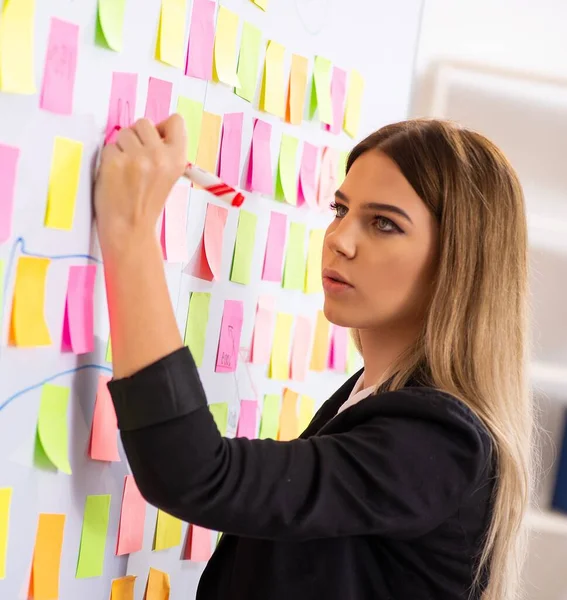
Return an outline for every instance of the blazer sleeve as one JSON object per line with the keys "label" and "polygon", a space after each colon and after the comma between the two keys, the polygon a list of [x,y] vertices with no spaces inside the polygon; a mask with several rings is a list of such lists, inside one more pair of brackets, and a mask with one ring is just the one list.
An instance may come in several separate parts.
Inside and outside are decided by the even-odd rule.
{"label": "blazer sleeve", "polygon": [[284,442],[269,440],[223,439],[208,408],[205,394],[190,352],[185,346],[128,378],[109,382],[125,452],[141,494],[152,504],[185,521],[230,534],[274,540],[298,540],[374,534],[397,539],[413,539],[434,529],[457,510],[463,498],[486,472],[490,449],[483,427],[463,404],[450,396],[428,388],[410,388],[365,399],[362,407],[348,409],[365,415],[346,432]]}

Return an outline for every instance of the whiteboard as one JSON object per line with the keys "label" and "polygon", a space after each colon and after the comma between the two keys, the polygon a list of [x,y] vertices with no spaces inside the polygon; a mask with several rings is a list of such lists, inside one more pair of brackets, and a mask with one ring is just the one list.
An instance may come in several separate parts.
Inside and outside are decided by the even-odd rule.
{"label": "whiteboard", "polygon": [[[244,112],[241,172],[245,169],[255,116],[272,123],[271,151],[275,174],[281,133],[288,133],[317,145],[347,150],[354,142],[343,133],[337,136],[323,130],[317,120],[295,127],[258,110],[257,97],[251,105],[223,85],[187,77],[179,70],[154,60],[160,0],[127,1],[123,52],[117,53],[95,46],[96,0],[37,2],[35,22],[35,80],[40,90],[51,16],[79,24],[79,47],[73,116],[59,116],[39,109],[39,94],[25,95],[0,94],[0,143],[20,148],[11,239],[0,245],[0,259],[6,262],[0,350],[0,486],[13,488],[5,580],[0,580],[0,598],[26,598],[39,513],[62,513],[66,515],[60,578],[60,598],[108,599],[112,579],[130,573],[138,576],[135,596],[142,599],[149,566],[169,572],[172,585],[171,600],[193,598],[203,564],[180,560],[182,546],[159,552],[151,551],[156,519],[155,509],[147,508],[143,550],[128,557],[114,556],[124,477],[130,471],[121,447],[121,462],[106,463],[90,460],[87,454],[98,375],[112,373],[105,357],[109,328],[100,255],[92,226],[91,197],[92,170],[106,121],[113,71],[138,73],[136,117],[143,116],[149,76],[173,82],[172,111],[180,94],[204,103],[205,110],[215,113]],[[360,138],[387,123],[407,117],[421,12],[421,0],[394,3],[383,0],[270,0],[267,13],[262,11],[249,0],[224,0],[220,3],[240,15],[241,23],[247,20],[261,29],[264,41],[272,39],[285,45],[287,74],[292,52],[308,57],[310,70],[316,53],[345,69],[357,68],[365,79]],[[240,399],[262,399],[265,393],[281,394],[285,384],[300,393],[310,395],[320,404],[345,380],[346,374],[309,372],[305,381],[285,383],[268,379],[266,367],[247,363],[258,294],[275,295],[277,310],[314,317],[322,304],[322,295],[283,290],[280,284],[260,281],[270,210],[284,212],[290,220],[306,223],[308,230],[327,226],[330,214],[292,206],[249,192],[244,207],[258,216],[251,284],[244,286],[228,281],[239,211],[230,208],[224,236],[221,281],[212,283],[183,274],[184,264],[165,264],[166,276],[180,331],[184,331],[191,291],[211,292],[210,315],[201,377],[210,402],[229,402],[230,410],[228,436],[234,435]],[[45,292],[45,315],[53,343],[50,347],[25,349],[9,346],[8,337],[16,261],[26,255],[51,257]],[[37,468],[33,459],[41,385],[48,381],[71,389],[68,413],[71,475]],[[61,231],[43,227],[53,141],[55,136],[67,137],[84,143],[80,182],[72,231]],[[95,294],[95,350],[88,355],[59,352],[69,266],[97,263]],[[103,576],[87,579],[75,578],[85,499],[89,494],[112,494]],[[214,367],[224,299],[242,300],[245,306],[239,365],[235,374],[214,373]],[[188,257],[192,256],[201,239],[207,201],[216,202],[200,190],[191,190],[187,223]],[[191,11],[188,0],[186,41]]]}

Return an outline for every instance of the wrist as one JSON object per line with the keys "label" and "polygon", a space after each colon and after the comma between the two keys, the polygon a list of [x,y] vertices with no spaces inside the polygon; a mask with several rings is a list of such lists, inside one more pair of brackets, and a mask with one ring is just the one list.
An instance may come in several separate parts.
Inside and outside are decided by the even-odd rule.
{"label": "wrist", "polygon": [[155,252],[159,252],[161,258],[161,253],[156,235],[155,228],[132,228],[121,226],[112,226],[108,227],[98,228],[99,242],[104,262],[120,260],[129,260],[132,258],[148,258],[148,254]]}

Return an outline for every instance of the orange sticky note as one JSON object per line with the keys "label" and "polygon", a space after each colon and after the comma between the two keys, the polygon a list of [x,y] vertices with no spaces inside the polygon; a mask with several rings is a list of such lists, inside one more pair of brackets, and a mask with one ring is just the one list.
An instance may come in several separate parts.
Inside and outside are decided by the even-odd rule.
{"label": "orange sticky note", "polygon": [[141,550],[143,545],[144,528],[146,509],[146,502],[140,493],[132,475],[127,475],[125,477],[120,519],[119,525],[116,551],[116,555],[130,554]]}
{"label": "orange sticky note", "polygon": [[169,600],[170,594],[170,581],[169,574],[159,570],[150,567],[145,593],[144,600]]}
{"label": "orange sticky note", "polygon": [[191,261],[184,271],[188,274],[209,281],[220,280],[221,276],[222,253],[223,243],[223,235],[228,213],[226,208],[209,203],[207,206],[203,236],[200,244],[196,252]]}
{"label": "orange sticky note", "polygon": [[270,363],[269,376],[274,379],[287,380],[289,376],[289,353],[291,337],[291,331],[293,323],[293,315],[284,313],[278,313],[276,317],[276,324],[274,333]]}
{"label": "orange sticky note", "polygon": [[327,363],[329,340],[329,334],[330,324],[322,311],[318,311],[315,331],[314,342],[311,359],[310,369],[314,371],[321,371],[325,370]]}
{"label": "orange sticky note", "polygon": [[65,518],[65,514],[49,514],[41,513],[39,517],[32,566],[29,593],[30,600],[55,600],[59,598],[59,580],[61,555]]}
{"label": "orange sticky note", "polygon": [[25,257],[19,257],[17,266],[11,317],[10,344],[15,346],[26,347],[47,346],[51,345],[51,339],[44,315],[44,304],[46,277],[50,262],[48,258]]}
{"label": "orange sticky note", "polygon": [[285,47],[277,42],[270,40],[267,46],[262,84],[260,96],[260,109],[279,117],[284,118],[286,105],[285,98],[285,86],[284,69]]}
{"label": "orange sticky note", "polygon": [[312,324],[309,318],[299,315],[296,319],[296,325],[292,351],[290,374],[291,378],[296,381],[304,381],[306,376],[307,368],[307,363],[311,340],[312,328]]}
{"label": "orange sticky note", "polygon": [[117,419],[113,403],[107,385],[111,378],[104,375],[99,375],[98,385],[91,431],[90,448],[89,454],[91,459],[95,460],[115,462],[121,461],[118,451],[118,434]]}
{"label": "orange sticky note", "polygon": [[130,575],[113,580],[111,586],[111,593],[110,600],[134,600],[134,595],[136,576]]}
{"label": "orange sticky note", "polygon": [[308,58],[299,55],[293,54],[292,57],[286,113],[286,121],[295,125],[301,125],[303,118],[308,77]]}
{"label": "orange sticky note", "polygon": [[280,422],[278,436],[278,441],[288,441],[297,438],[299,432],[298,431],[297,405],[298,393],[288,388],[285,388],[284,393],[280,418]]}
{"label": "orange sticky note", "polygon": [[221,116],[219,115],[204,111],[202,117],[201,132],[196,161],[196,164],[203,169],[212,173],[216,173],[217,160],[222,120]]}
{"label": "orange sticky note", "polygon": [[212,554],[211,531],[205,528],[191,524],[188,529],[187,536],[187,541],[184,554],[184,559],[199,562],[205,562],[209,560]]}

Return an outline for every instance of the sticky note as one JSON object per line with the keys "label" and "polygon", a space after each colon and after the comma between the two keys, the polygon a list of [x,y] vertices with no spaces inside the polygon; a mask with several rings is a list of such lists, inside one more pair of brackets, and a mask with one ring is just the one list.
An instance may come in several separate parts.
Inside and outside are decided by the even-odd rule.
{"label": "sticky note", "polygon": [[123,35],[126,0],[98,0],[97,22],[96,29],[96,40],[97,44],[117,52],[121,52],[123,48]]}
{"label": "sticky note", "polygon": [[111,593],[110,600],[134,600],[134,596],[136,576],[128,575],[111,581]]}
{"label": "sticky note", "polygon": [[299,143],[298,138],[286,134],[282,134],[279,159],[278,174],[276,189],[276,197],[280,200],[285,200],[288,204],[297,205],[297,195],[298,185],[296,163],[297,152]]}
{"label": "sticky note", "polygon": [[110,508],[111,494],[91,495],[86,496],[78,562],[76,572],[76,578],[100,577],[103,573],[105,550]]}
{"label": "sticky note", "polygon": [[272,210],[270,218],[263,265],[262,279],[266,281],[271,281],[280,282],[282,278],[282,271],[287,225],[287,218],[285,214],[274,212]]}
{"label": "sticky note", "polygon": [[265,11],[267,10],[268,2],[268,0],[252,0],[254,4],[260,8]]}
{"label": "sticky note", "polygon": [[133,124],[135,118],[137,91],[137,74],[133,73],[117,72],[113,72],[105,136],[106,140],[113,142],[117,134],[114,130],[116,126],[122,128],[128,127]]}
{"label": "sticky note", "polygon": [[286,106],[284,69],[285,47],[277,42],[270,40],[267,46],[264,66],[264,70],[260,97],[259,108],[264,111],[284,119]]}
{"label": "sticky note", "polygon": [[271,155],[271,150],[270,141],[272,129],[272,125],[259,119],[257,119],[254,126],[253,132],[251,154],[247,182],[247,189],[271,196],[274,188]]}
{"label": "sticky note", "polygon": [[237,50],[236,46],[239,22],[239,18],[237,14],[231,11],[224,6],[219,6],[216,25],[216,31],[214,45],[214,52],[213,69],[214,79],[227,84],[233,87],[239,87],[239,82],[236,70],[236,64],[237,60],[236,55]]}
{"label": "sticky note", "polygon": [[288,388],[285,388],[283,396],[279,427],[278,436],[278,441],[287,441],[295,439],[299,435],[298,426],[297,407],[298,393]]}
{"label": "sticky note", "polygon": [[274,321],[275,298],[272,296],[259,296],[251,347],[250,360],[253,364],[268,364],[270,359],[272,332]]}
{"label": "sticky note", "polygon": [[202,124],[203,110],[203,103],[181,96],[178,96],[177,111],[184,119],[186,129],[187,141],[187,160],[192,163],[196,162],[198,148]]}
{"label": "sticky note", "polygon": [[276,322],[271,353],[270,362],[269,377],[273,379],[282,380],[287,380],[289,377],[289,357],[291,337],[291,331],[293,323],[293,315],[279,312],[276,316]]}
{"label": "sticky note", "polygon": [[279,395],[275,394],[268,394],[264,396],[260,426],[259,439],[272,439],[276,440],[278,436],[280,413],[280,408],[281,400]]}
{"label": "sticky note", "polygon": [[293,53],[291,65],[288,97],[286,111],[286,121],[294,125],[301,125],[303,118],[308,76],[308,58]]}
{"label": "sticky note", "polygon": [[158,508],[154,546],[153,550],[158,551],[177,546],[181,544],[182,532],[182,521]]}
{"label": "sticky note", "polygon": [[170,596],[170,579],[168,574],[162,571],[150,567],[145,591],[144,600],[169,600]]}
{"label": "sticky note", "polygon": [[37,429],[39,438],[43,451],[51,463],[59,470],[68,474],[72,474],[68,456],[68,434],[67,411],[70,389],[66,387],[47,383],[42,386]]}
{"label": "sticky note", "polygon": [[346,71],[335,66],[332,71],[331,88],[331,100],[333,119],[332,125],[326,125],[325,128],[333,133],[337,135],[341,133],[344,117],[346,90],[346,85],[347,75]]}
{"label": "sticky note", "polygon": [[89,453],[91,459],[96,460],[114,462],[120,461],[118,449],[118,434],[117,419],[114,407],[107,385],[111,378],[104,375],[99,375],[95,404],[92,423]]}
{"label": "sticky note", "polygon": [[186,0],[162,0],[161,5],[160,16],[156,46],[156,59],[172,66],[180,68],[184,68],[185,50]]}
{"label": "sticky note", "polygon": [[112,348],[110,335],[109,335],[107,343],[107,345],[105,357],[105,361],[111,363],[112,363]]}
{"label": "sticky note", "polygon": [[116,555],[130,554],[142,550],[144,533],[144,528],[146,509],[146,502],[140,493],[132,475],[126,475],[124,479],[124,484],[116,550]]}
{"label": "sticky note", "polygon": [[20,154],[19,148],[0,144],[0,244],[4,243],[10,238],[12,230],[12,222],[14,202],[14,196],[18,163]]}
{"label": "sticky note", "polygon": [[313,229],[309,235],[309,240],[306,272],[304,293],[318,293],[323,291],[321,271],[322,269],[322,255],[325,230],[321,229]]}
{"label": "sticky note", "polygon": [[213,55],[215,32],[215,9],[216,3],[211,0],[194,0],[193,4],[190,29],[185,73],[190,76],[206,80],[212,80],[213,64]]}
{"label": "sticky note", "polygon": [[298,422],[298,431],[300,435],[305,430],[311,422],[314,416],[315,412],[315,403],[314,399],[306,395],[302,395],[300,399]]}
{"label": "sticky note", "polygon": [[197,153],[196,164],[203,169],[211,173],[216,173],[217,159],[222,120],[222,116],[205,111],[204,110],[202,120],[201,133]]}
{"label": "sticky note", "polygon": [[238,62],[237,73],[239,84],[235,89],[236,94],[249,102],[253,101],[256,91],[262,36],[260,29],[250,23],[245,21],[243,25]]}
{"label": "sticky note", "polygon": [[188,531],[188,542],[185,550],[184,559],[199,562],[205,562],[209,560],[212,554],[211,535],[211,530],[191,524]]}
{"label": "sticky note", "polygon": [[12,0],[4,2],[0,15],[0,92],[27,94],[34,94],[36,90],[34,72],[35,12],[35,0]]}
{"label": "sticky note", "polygon": [[243,323],[243,302],[234,300],[225,300],[220,333],[215,370],[217,372],[234,372],[237,366],[240,343],[241,332]]}
{"label": "sticky note", "polygon": [[329,346],[328,361],[327,368],[343,373],[346,371],[347,355],[348,331],[346,328],[335,325],[332,325],[331,336]]}
{"label": "sticky note", "polygon": [[28,596],[32,599],[37,600],[55,599],[59,598],[59,583],[61,554],[65,521],[65,515],[41,513],[39,516],[34,549],[29,590]]}
{"label": "sticky note", "polygon": [[283,275],[283,289],[303,290],[304,286],[304,276],[306,263],[305,258],[305,239],[306,227],[304,223],[292,222],[290,225],[286,253]]}
{"label": "sticky note", "polygon": [[46,278],[50,260],[46,258],[26,257],[18,258],[14,289],[14,293],[11,318],[10,337],[10,344],[21,347],[51,346],[51,339],[44,315],[44,302]]}
{"label": "sticky note", "polygon": [[241,400],[240,405],[240,411],[236,437],[245,437],[249,439],[253,439],[256,438],[257,417],[257,410],[258,408],[256,400]]}
{"label": "sticky note", "polygon": [[308,142],[304,142],[301,163],[299,172],[298,195],[298,205],[305,203],[312,208],[317,207],[317,198],[318,184],[317,169],[319,153],[319,149]]}
{"label": "sticky note", "polygon": [[184,338],[184,344],[188,346],[197,367],[201,367],[203,362],[206,337],[206,331],[209,318],[210,293],[202,292],[191,292]]}
{"label": "sticky note", "polygon": [[209,409],[211,413],[219,431],[222,436],[226,435],[228,420],[228,404],[225,402],[221,402],[219,403],[215,403],[209,404]]}
{"label": "sticky note", "polygon": [[343,126],[344,130],[349,136],[353,138],[357,136],[360,124],[360,119],[362,99],[364,88],[364,81],[359,71],[353,69],[350,73]]}
{"label": "sticky note", "polygon": [[310,114],[312,119],[318,109],[319,120],[328,125],[333,125],[333,110],[331,98],[331,88],[332,66],[331,61],[320,56],[315,56],[313,74],[313,82],[311,95]]}
{"label": "sticky note", "polygon": [[346,176],[347,160],[348,162],[349,151],[339,151],[338,157],[337,170],[337,189],[342,184]]}
{"label": "sticky note", "polygon": [[240,180],[240,166],[242,139],[243,117],[243,113],[228,113],[224,115],[222,130],[222,134],[220,155],[219,162],[219,175],[224,183],[237,187]]}
{"label": "sticky note", "polygon": [[2,331],[2,327],[4,310],[4,288],[5,266],[5,261],[0,258],[0,331]]}
{"label": "sticky note", "polygon": [[188,253],[186,241],[186,236],[187,216],[189,197],[189,188],[178,182],[172,189],[166,201],[164,212],[164,217],[162,223],[162,248],[164,251],[164,258],[171,263],[180,263],[187,262],[188,258]]}
{"label": "sticky note", "polygon": [[155,77],[150,77],[149,80],[145,111],[144,116],[155,124],[159,123],[168,118],[170,114],[170,110],[172,91],[172,83]]}
{"label": "sticky note", "polygon": [[321,209],[327,209],[334,200],[336,191],[338,187],[337,178],[338,169],[339,153],[336,149],[328,147],[323,148],[320,169],[320,176],[318,190],[318,204]]}
{"label": "sticky note", "polygon": [[84,143],[57,136],[54,141],[53,151],[48,190],[47,206],[45,216],[45,227],[66,230],[72,230],[78,188]]}
{"label": "sticky note", "polygon": [[355,345],[353,340],[352,335],[348,335],[347,346],[347,373],[350,375],[354,374],[361,366],[361,357]]}
{"label": "sticky note", "polygon": [[251,265],[254,252],[254,248],[257,220],[256,214],[240,209],[239,216],[231,273],[230,277],[231,281],[245,285],[250,283]]}
{"label": "sticky note", "polygon": [[291,360],[290,375],[292,380],[299,381],[304,381],[307,373],[307,362],[310,348],[312,332],[312,324],[309,318],[302,316],[297,316],[291,356]]}
{"label": "sticky note", "polygon": [[317,314],[317,318],[314,337],[314,341],[311,358],[310,369],[314,371],[321,371],[325,370],[327,363],[329,340],[329,329],[330,325],[324,315],[323,311],[319,310]]}
{"label": "sticky note", "polygon": [[221,276],[222,253],[223,243],[223,235],[228,213],[226,208],[209,203],[206,210],[205,222],[203,236],[200,244],[188,268],[190,273],[194,276],[209,281],[220,280]]}
{"label": "sticky note", "polygon": [[6,562],[8,546],[9,529],[11,500],[12,496],[12,488],[0,488],[0,580],[5,579],[6,575]]}
{"label": "sticky note", "polygon": [[78,355],[94,351],[94,288],[97,269],[96,265],[86,265],[84,266],[70,266],[69,271],[67,293],[65,307],[61,350],[66,351],[71,351]]}

